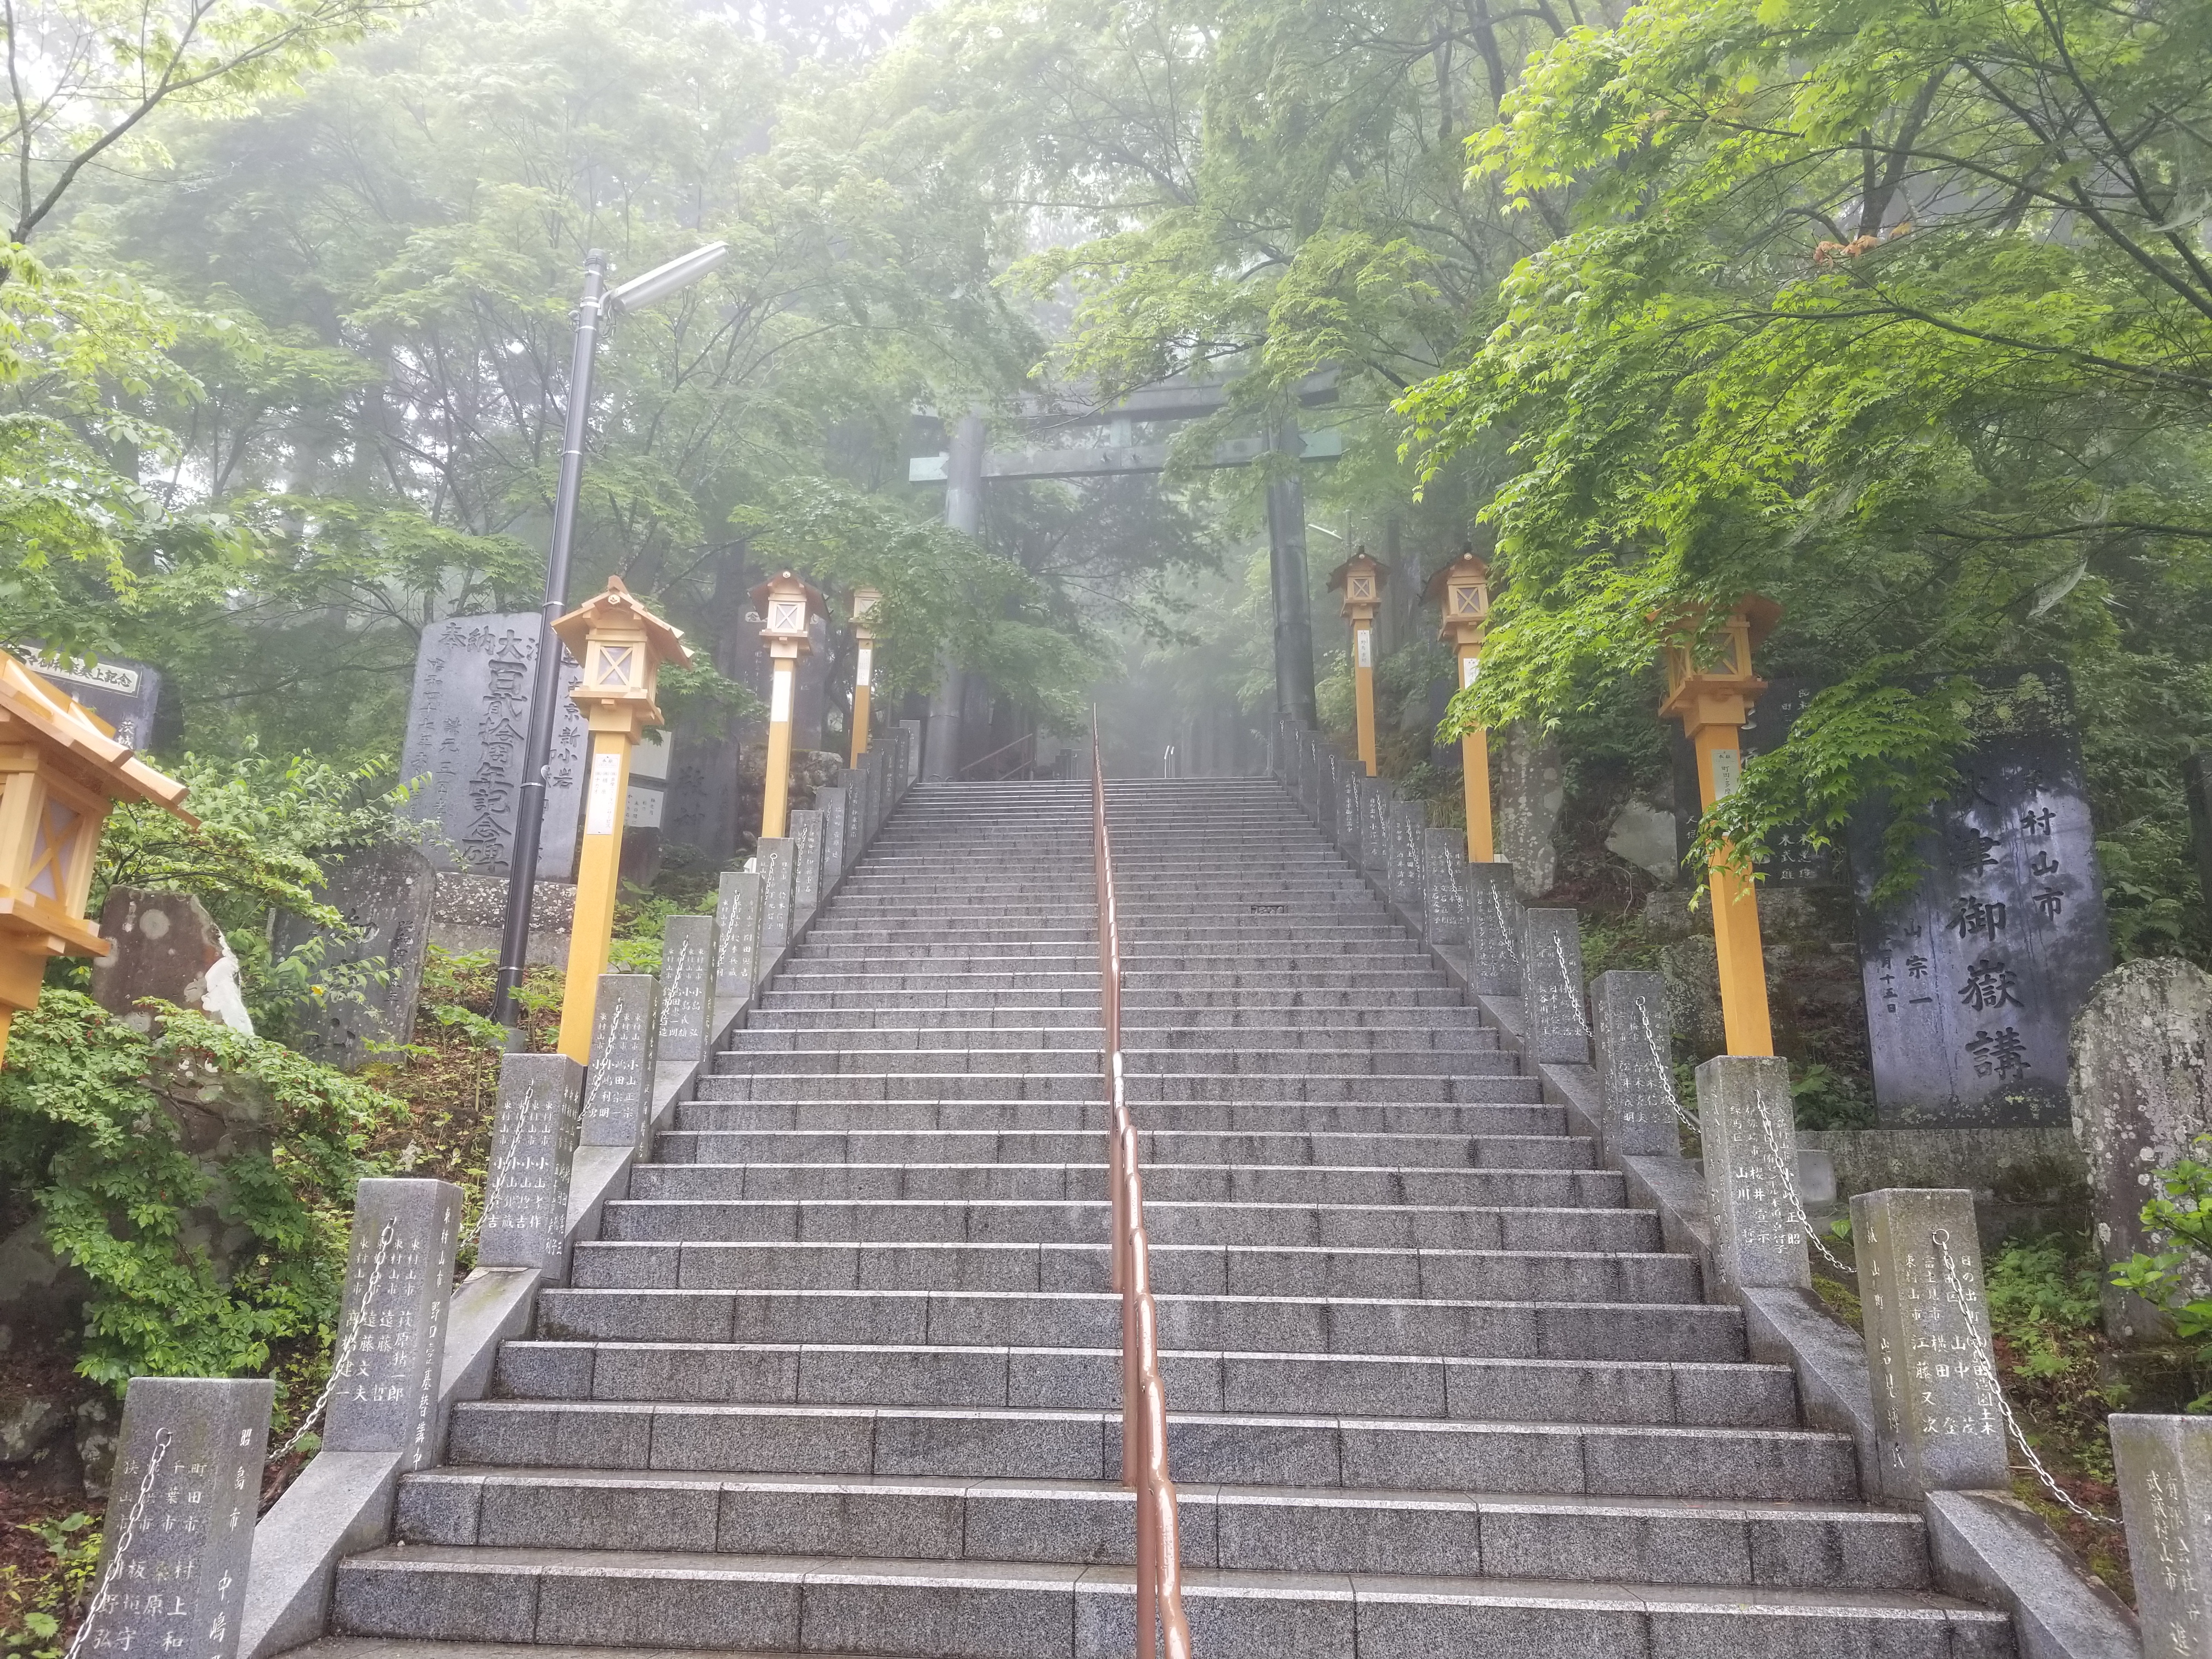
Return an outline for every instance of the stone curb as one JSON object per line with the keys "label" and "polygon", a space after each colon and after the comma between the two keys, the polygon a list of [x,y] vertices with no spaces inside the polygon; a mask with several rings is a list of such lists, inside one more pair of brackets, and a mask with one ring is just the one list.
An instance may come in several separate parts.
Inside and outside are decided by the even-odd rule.
{"label": "stone curb", "polygon": [[[2115,1595],[2089,1574],[2045,1522],[2007,1492],[1940,1492],[1928,1495],[1923,1505],[1936,1580],[1947,1592],[2010,1613],[2020,1659],[2142,1659],[2143,1647],[2136,1619]],[[1791,1366],[1808,1424],[1853,1438],[1864,1489],[1874,1490],[1875,1427],[1871,1384],[1863,1338],[1831,1317],[1810,1291],[1747,1289],[1731,1297],[1744,1313],[1747,1348],[1754,1360]],[[1420,918],[1407,915],[1370,870],[1355,872],[1498,1035],[1501,1048],[1531,1065],[1547,1103],[1565,1108],[1571,1132],[1596,1139],[1600,1115],[1596,1071],[1586,1065],[1528,1061],[1521,999],[1484,995],[1474,989],[1470,963],[1427,939]],[[1677,1156],[1617,1156],[1607,1161],[1625,1176],[1630,1203],[1657,1212],[1665,1248],[1695,1257],[1709,1297],[1714,1282],[1705,1177],[1694,1162]]]}
{"label": "stone curb", "polygon": [[[340,1559],[388,1542],[403,1455],[398,1452],[319,1452],[257,1525],[240,1632],[238,1659],[267,1659],[325,1636],[336,1568]],[[442,1451],[446,1423],[455,1403],[484,1398],[501,1343],[529,1332],[544,1275],[535,1269],[477,1269],[455,1290],[449,1307],[438,1401],[435,1441]],[[595,1237],[605,1204],[627,1197],[635,1148],[580,1146],[572,1166],[565,1247]],[[749,997],[716,1000],[706,1059],[656,1063],[651,1114],[652,1130],[665,1128],[764,988],[757,984]],[[811,916],[793,927],[784,952],[760,972],[763,984],[805,935],[848,867],[820,896]]]}

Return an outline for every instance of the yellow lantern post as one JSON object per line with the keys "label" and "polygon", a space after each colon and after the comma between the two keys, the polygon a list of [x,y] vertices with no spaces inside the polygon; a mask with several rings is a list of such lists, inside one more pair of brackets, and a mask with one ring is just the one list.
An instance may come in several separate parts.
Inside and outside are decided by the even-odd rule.
{"label": "yellow lantern post", "polygon": [[866,620],[882,599],[879,591],[867,586],[855,588],[852,600],[852,618],[857,650],[849,764],[857,769],[868,745],[874,635]]}
{"label": "yellow lantern post", "polygon": [[1373,679],[1375,656],[1373,624],[1386,574],[1385,568],[1365,553],[1364,546],[1329,576],[1329,588],[1343,590],[1342,612],[1352,625],[1356,726],[1358,757],[1370,778],[1376,775],[1377,763]]}
{"label": "yellow lantern post", "polygon": [[762,634],[770,647],[772,674],[769,735],[764,779],[761,838],[780,838],[787,833],[792,727],[796,670],[799,661],[811,648],[810,622],[824,611],[822,594],[787,569],[750,592],[754,610],[764,618]]}
{"label": "yellow lantern post", "polygon": [[37,1006],[46,963],[52,957],[106,955],[111,946],[84,916],[100,828],[116,800],[150,802],[191,823],[196,821],[180,808],[187,787],[141,763],[104,722],[4,652],[0,652],[0,1061],[3,1061],[13,1016]]}
{"label": "yellow lantern post", "polygon": [[617,577],[611,577],[607,590],[554,623],[555,633],[584,671],[570,696],[586,714],[592,741],[586,804],[558,1047],[560,1052],[580,1064],[589,1063],[599,975],[605,970],[614,915],[632,748],[646,727],[663,723],[655,700],[658,670],[665,662],[688,665],[691,659],[677,630],[637,603]]}
{"label": "yellow lantern post", "polygon": [[[1457,684],[1462,690],[1476,683],[1490,601],[1487,564],[1469,550],[1431,578],[1424,599],[1443,604],[1440,637],[1454,644],[1458,656]],[[1495,856],[1486,732],[1474,727],[1462,738],[1462,750],[1468,861],[1490,862]]]}
{"label": "yellow lantern post", "polygon": [[[1694,636],[1699,619],[1695,614],[1681,620],[1682,641],[1663,647],[1668,691],[1660,715],[1679,720],[1695,750],[1702,806],[1708,811],[1736,787],[1741,775],[1740,731],[1765,684],[1752,673],[1752,654],[1778,620],[1781,607],[1767,599],[1752,595],[1739,603],[1724,625],[1717,662],[1700,662]],[[1709,866],[1709,884],[1726,1038],[1731,1055],[1771,1056],[1773,1050],[1754,883],[1749,871],[1731,868],[1725,848]]]}

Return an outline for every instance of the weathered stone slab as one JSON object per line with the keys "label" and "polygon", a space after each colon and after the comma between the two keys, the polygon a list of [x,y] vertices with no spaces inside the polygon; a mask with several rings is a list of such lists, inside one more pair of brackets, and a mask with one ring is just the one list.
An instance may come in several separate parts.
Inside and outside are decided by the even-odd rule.
{"label": "weathered stone slab", "polygon": [[1496,860],[1469,864],[1467,873],[1471,969],[1476,991],[1488,996],[1520,996],[1522,989],[1523,908],[1517,896],[1512,871],[1508,864]]}
{"label": "weathered stone slab", "polygon": [[326,884],[319,896],[343,916],[343,930],[324,930],[288,913],[279,915],[272,945],[278,957],[288,956],[319,939],[323,969],[380,959],[382,980],[362,987],[359,999],[303,1003],[295,1016],[301,1031],[295,1044],[325,1062],[350,1070],[369,1057],[372,1044],[404,1044],[411,1040],[437,882],[432,862],[414,848],[393,845],[356,852],[325,866]]}
{"label": "weathered stone slab", "polygon": [[753,992],[759,969],[763,908],[763,878],[757,871],[723,873],[718,884],[715,991],[719,997],[747,998]]}
{"label": "weathered stone slab", "polygon": [[744,828],[739,817],[739,787],[744,745],[738,722],[719,711],[680,716],[670,732],[673,750],[669,769],[662,829],[665,846],[691,848],[704,867],[714,868],[727,863],[735,854]]}
{"label": "weathered stone slab", "polygon": [[1531,908],[1524,912],[1522,994],[1525,1030],[1533,1059],[1558,1063],[1587,1063],[1589,1059],[1589,1034],[1583,1011],[1583,981],[1577,912],[1572,909]]}
{"label": "weathered stone slab", "polygon": [[1594,1064],[1599,1077],[1602,1109],[1600,1130],[1604,1157],[1680,1154],[1680,1145],[1663,975],[1614,969],[1598,975],[1589,983],[1593,1019]]}
{"label": "weathered stone slab", "polygon": [[822,826],[822,854],[820,862],[820,896],[833,890],[847,867],[845,790],[841,787],[828,787],[816,790],[816,803]]}
{"label": "weathered stone slab", "polygon": [[1723,1288],[1809,1288],[1811,1282],[1807,1243],[1796,1201],[1794,1128],[1787,1062],[1777,1057],[1723,1056],[1706,1060],[1695,1072],[1699,1127],[1713,1237],[1712,1262]]}
{"label": "weathered stone slab", "polygon": [[1937,808],[1917,849],[1926,870],[1917,889],[1902,901],[1877,908],[1870,898],[1881,865],[1879,813],[1855,817],[1849,840],[1859,898],[1859,944],[1878,1115],[1882,1127],[2056,1126],[2066,1122],[2069,1028],[2111,961],[2093,826],[2065,681],[2053,671],[1988,676],[1988,707],[1973,722],[1989,732],[1961,758],[1959,791]]}
{"label": "weathered stone slab", "polygon": [[763,900],[759,970],[763,973],[781,959],[791,942],[794,921],[795,848],[789,837],[762,838],[757,846],[756,866],[763,878]]}
{"label": "weathered stone slab", "polygon": [[1363,803],[1360,830],[1361,868],[1380,883],[1387,883],[1390,842],[1389,818],[1391,795],[1389,786],[1379,779],[1362,778],[1359,782]]}
{"label": "weathered stone slab", "polygon": [[1332,754],[1328,757],[1319,776],[1316,791],[1316,824],[1323,838],[1333,842],[1338,836],[1338,807],[1341,789],[1340,780],[1351,768],[1341,757]]}
{"label": "weathered stone slab", "polygon": [[538,1269],[556,1282],[564,1276],[566,1224],[570,1174],[580,1126],[584,1068],[559,1054],[507,1054],[502,1060],[477,1246],[477,1266]]}
{"label": "weathered stone slab", "polygon": [[706,1061],[711,1054],[715,969],[714,918],[705,915],[669,915],[665,924],[655,1054],[658,1062]]}
{"label": "weathered stone slab", "polygon": [[[270,1380],[138,1376],[129,1382],[111,1486],[101,1559],[83,1650],[116,1659],[175,1655],[183,1659],[231,1659],[236,1654],[273,1398]],[[131,1519],[143,1492],[144,1510]]]}
{"label": "weathered stone slab", "polygon": [[1467,865],[1465,832],[1447,828],[1424,831],[1424,930],[1426,939],[1440,946],[1455,949],[1464,947],[1468,935],[1468,903],[1463,873]]}
{"label": "weathered stone slab", "polygon": [[[2154,1174],[2190,1155],[2197,1139],[2212,1131],[2212,977],[2186,961],[2161,958],[2124,963],[2105,976],[2074,1023],[2069,1083],[2072,1128],[2087,1164],[2096,1237],[2107,1265],[2169,1247],[2140,1219],[2144,1204],[2162,1194]],[[2171,1319],[2136,1295],[2106,1285],[2103,1310],[2108,1334],[2121,1343],[2163,1340],[2171,1334]],[[2199,1257],[2194,1293],[2212,1296],[2212,1262]]]}
{"label": "weathered stone slab", "polygon": [[2107,1421],[2119,1485],[2145,1659],[2212,1659],[2212,1417],[2115,1413]]}
{"label": "weathered stone slab", "polygon": [[822,817],[818,810],[795,811],[789,814],[788,836],[792,843],[793,860],[793,921],[794,930],[803,927],[811,919],[818,904],[823,885]]}
{"label": "weathered stone slab", "polygon": [[609,973],[599,976],[594,1008],[592,1042],[585,1080],[580,1142],[583,1146],[641,1147],[651,1109],[655,1061],[656,981],[652,975]]}
{"label": "weathered stone slab", "polygon": [[1334,787],[1337,803],[1335,840],[1340,850],[1355,867],[1360,866],[1364,806],[1360,781],[1363,775],[1358,768],[1344,768],[1338,773]]}
{"label": "weathered stone slab", "polygon": [[1498,756],[1494,823],[1498,850],[1512,869],[1524,902],[1548,891],[1557,878],[1558,830],[1564,807],[1564,765],[1558,736],[1524,720],[1507,726]]}
{"label": "weathered stone slab", "polygon": [[437,1460],[442,1441],[438,1401],[445,1333],[465,1195],[459,1187],[443,1181],[417,1178],[368,1178],[358,1182],[338,1330],[351,1343],[337,1370],[322,1437],[323,1448],[334,1451],[398,1452],[405,1470],[424,1468]]}
{"label": "weathered stone slab", "polygon": [[[507,876],[523,777],[530,702],[541,621],[534,611],[452,618],[425,628],[419,647],[401,766],[403,777],[430,781],[402,810],[434,830],[424,849],[437,868]],[[590,750],[584,715],[568,695],[580,678],[580,667],[562,651],[536,878],[573,880]]]}
{"label": "weathered stone slab", "polygon": [[208,1015],[251,1036],[254,1030],[240,992],[239,964],[215,921],[196,898],[184,894],[119,885],[110,888],[100,915],[100,930],[113,949],[93,963],[91,994],[95,1000],[142,1034],[153,1030],[155,1016],[136,1005],[143,999],[155,999]]}
{"label": "weathered stone slab", "polygon": [[1854,1195],[1850,1206],[1875,1410],[1881,1495],[1893,1502],[1914,1503],[1933,1490],[2010,1489],[2008,1462],[1989,1336],[1990,1327],[1971,1193],[1962,1188],[1890,1189]]}

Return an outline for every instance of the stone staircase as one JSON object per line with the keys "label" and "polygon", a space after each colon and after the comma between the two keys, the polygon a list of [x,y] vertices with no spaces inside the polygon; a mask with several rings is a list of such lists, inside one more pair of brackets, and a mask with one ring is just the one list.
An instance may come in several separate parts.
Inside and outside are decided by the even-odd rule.
{"label": "stone staircase", "polygon": [[[394,1542],[342,1566],[330,1651],[439,1654],[451,1643],[1036,1659],[1132,1653],[1133,1497],[1119,1487],[1118,1303],[1109,1292],[1088,786],[918,786],[836,896],[574,1267],[571,1285],[541,1297],[535,1338],[504,1348],[495,1397],[456,1411],[445,1466],[403,1482]],[[1850,1443],[1802,1426],[1790,1371],[1747,1362],[1739,1314],[1701,1301],[1694,1264],[1675,1255],[1405,933],[1273,781],[1198,780],[1110,787],[1127,969],[1124,1042],[1139,1123],[1191,1626],[1198,1659],[1767,1656],[1993,1659],[2014,1650],[2003,1616],[1933,1594],[1921,1519],[1862,1504]]]}

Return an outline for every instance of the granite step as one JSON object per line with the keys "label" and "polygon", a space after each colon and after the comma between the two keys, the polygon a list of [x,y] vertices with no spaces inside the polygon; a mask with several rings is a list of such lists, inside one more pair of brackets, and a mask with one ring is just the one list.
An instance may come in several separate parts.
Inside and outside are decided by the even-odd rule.
{"label": "granite step", "polygon": [[[1440,1492],[1503,1492],[1705,1500],[1850,1501],[1858,1495],[1855,1459],[1848,1438],[1800,1429],[1486,1421],[1174,1411],[1170,1417],[1170,1462],[1178,1482]],[[1119,1480],[1120,1412],[1009,1408],[495,1400],[456,1407],[448,1465],[702,1473]]]}
{"label": "granite step", "polygon": [[[1178,1490],[1179,1558],[1187,1568],[1273,1573],[1383,1573],[1607,1583],[1632,1561],[1638,1581],[1654,1584],[1919,1590],[1929,1588],[1924,1527],[1918,1516],[1802,1503],[1706,1503],[1559,1496],[1433,1493],[1186,1484]],[[957,1562],[1009,1560],[1133,1565],[1135,1493],[1109,1482],[793,1475],[744,1479],[628,1472],[448,1469],[405,1476],[398,1491],[395,1534],[409,1545],[563,1551],[609,1550]]]}

